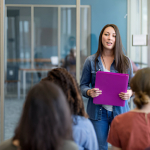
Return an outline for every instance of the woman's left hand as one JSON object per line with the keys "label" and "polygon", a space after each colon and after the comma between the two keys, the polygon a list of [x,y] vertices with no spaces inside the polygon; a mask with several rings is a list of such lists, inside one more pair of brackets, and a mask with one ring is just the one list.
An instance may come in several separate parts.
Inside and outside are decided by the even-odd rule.
{"label": "woman's left hand", "polygon": [[132,95],[132,90],[127,90],[127,93],[122,93],[124,92],[119,93],[119,97],[123,100],[128,100]]}

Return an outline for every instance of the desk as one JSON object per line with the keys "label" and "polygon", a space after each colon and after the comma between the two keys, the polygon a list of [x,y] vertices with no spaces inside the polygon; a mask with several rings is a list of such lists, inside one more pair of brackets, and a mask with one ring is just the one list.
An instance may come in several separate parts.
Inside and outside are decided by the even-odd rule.
{"label": "desk", "polygon": [[[23,95],[25,98],[26,94],[26,73],[30,73],[43,72],[47,72],[51,70],[52,69],[46,68],[42,69],[38,69],[32,68],[34,69],[28,69],[20,68],[19,71],[19,76],[18,74],[20,83],[21,81],[21,71],[23,74]],[[20,99],[20,95],[19,93],[19,97]],[[22,88],[18,89],[21,90],[21,89]]]}

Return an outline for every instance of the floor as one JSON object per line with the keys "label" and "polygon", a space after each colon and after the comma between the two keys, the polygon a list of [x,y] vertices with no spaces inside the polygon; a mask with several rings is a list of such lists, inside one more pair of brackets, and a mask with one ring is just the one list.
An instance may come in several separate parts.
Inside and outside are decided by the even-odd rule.
{"label": "floor", "polygon": [[21,114],[22,108],[24,101],[23,99],[17,100],[19,99],[13,98],[7,98],[6,100],[5,98],[4,105],[4,127],[5,129],[4,134],[4,138],[5,140],[10,138],[14,135],[14,131],[17,124],[20,116]]}

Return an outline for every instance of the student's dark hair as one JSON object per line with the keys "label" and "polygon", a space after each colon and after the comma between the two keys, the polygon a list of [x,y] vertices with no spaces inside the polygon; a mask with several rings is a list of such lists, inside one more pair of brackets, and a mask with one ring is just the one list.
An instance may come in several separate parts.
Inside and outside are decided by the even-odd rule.
{"label": "student's dark hair", "polygon": [[61,87],[65,94],[71,110],[71,112],[73,115],[77,115],[81,116],[88,117],[88,116],[85,111],[83,101],[79,87],[75,78],[64,68],[55,68],[57,69],[52,69],[52,70],[48,72],[48,74],[46,78],[42,79],[42,81],[46,81],[45,80],[53,82]]}
{"label": "student's dark hair", "polygon": [[139,109],[141,109],[143,106],[144,105],[149,103],[150,95],[150,68],[143,68],[145,69],[141,69],[137,71],[135,75],[131,80],[130,82],[130,86],[133,92],[135,92],[135,95],[134,102]]}
{"label": "student's dark hair", "polygon": [[69,107],[64,94],[60,88],[56,85],[54,83],[46,82],[41,82],[33,87],[29,92],[26,98],[21,118],[17,128],[16,127],[15,135],[13,139],[14,140],[19,140],[20,148],[22,150],[60,150],[64,140],[67,139],[72,139],[72,134],[71,115]]}
{"label": "student's dark hair", "polygon": [[124,55],[123,51],[123,47],[120,34],[119,30],[117,26],[113,24],[109,24],[105,25],[101,31],[101,32],[99,36],[99,42],[98,49],[96,53],[95,64],[95,71],[96,69],[96,63],[99,56],[100,55],[102,55],[103,51],[102,36],[104,31],[107,27],[111,27],[115,30],[116,36],[116,40],[114,48],[115,65],[116,70],[120,73],[127,73],[128,68],[130,68],[131,70],[130,62],[128,58]]}

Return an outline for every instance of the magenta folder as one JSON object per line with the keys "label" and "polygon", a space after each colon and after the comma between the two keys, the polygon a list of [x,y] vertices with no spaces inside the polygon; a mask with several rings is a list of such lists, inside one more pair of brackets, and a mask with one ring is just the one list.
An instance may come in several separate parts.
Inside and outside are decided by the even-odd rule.
{"label": "magenta folder", "polygon": [[123,100],[119,97],[119,93],[122,92],[126,93],[127,92],[128,82],[129,75],[128,74],[116,73],[108,72],[98,71],[96,74],[95,88],[100,88],[98,89],[102,90],[102,94],[97,97],[96,96],[93,100],[93,103],[98,104],[110,105],[117,106],[124,106],[125,104],[125,100]]}

